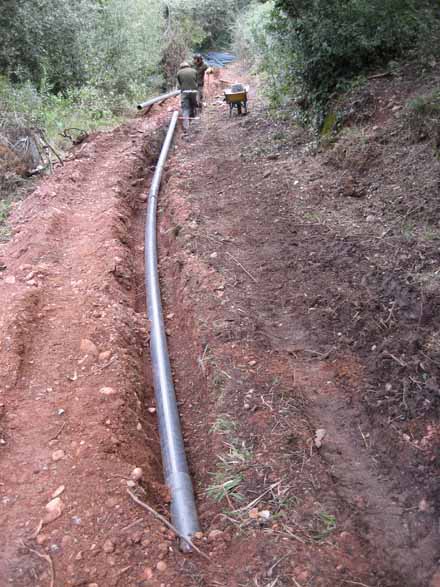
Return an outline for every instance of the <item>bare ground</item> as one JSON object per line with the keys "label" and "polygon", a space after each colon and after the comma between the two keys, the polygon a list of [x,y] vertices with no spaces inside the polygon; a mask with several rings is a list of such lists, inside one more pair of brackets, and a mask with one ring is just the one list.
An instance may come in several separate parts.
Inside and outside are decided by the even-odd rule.
{"label": "bare ground", "polygon": [[[144,197],[171,106],[166,106],[111,133],[97,135],[72,152],[72,158],[18,207],[13,218],[13,238],[1,252],[0,317],[4,334],[0,347],[1,527],[6,540],[0,560],[0,584],[22,587],[52,585],[74,586],[299,586],[439,587],[438,546],[439,355],[437,311],[438,221],[436,199],[438,165],[429,139],[413,144],[405,133],[404,105],[409,96],[429,89],[411,71],[400,80],[378,79],[348,101],[345,134],[318,152],[311,136],[269,113],[253,91],[250,115],[230,118],[218,96],[221,82],[211,81],[209,105],[187,142],[179,136],[167,169],[159,213],[160,267],[172,364],[203,531],[198,544],[212,559],[181,555],[170,532],[129,500],[125,488],[133,467],[143,467],[142,498],[165,514],[169,496],[161,481],[159,448],[150,380],[142,266]],[[63,505],[56,520],[49,521],[45,507],[58,488]],[[246,75],[235,69],[221,73],[232,80]],[[355,102],[357,118],[349,115]]]}

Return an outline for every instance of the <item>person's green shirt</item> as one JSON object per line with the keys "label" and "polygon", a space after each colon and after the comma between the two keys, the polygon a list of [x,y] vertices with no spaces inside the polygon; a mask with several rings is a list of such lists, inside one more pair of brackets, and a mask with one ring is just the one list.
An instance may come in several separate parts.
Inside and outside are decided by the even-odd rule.
{"label": "person's green shirt", "polygon": [[205,73],[209,67],[204,61],[199,62],[201,63],[194,63],[194,67],[196,71],[197,75],[197,84],[200,88],[204,86],[204,81]]}
{"label": "person's green shirt", "polygon": [[186,91],[193,90],[197,91],[198,87],[197,78],[197,73],[195,69],[188,65],[183,67],[178,71],[177,76],[177,80],[181,91]]}

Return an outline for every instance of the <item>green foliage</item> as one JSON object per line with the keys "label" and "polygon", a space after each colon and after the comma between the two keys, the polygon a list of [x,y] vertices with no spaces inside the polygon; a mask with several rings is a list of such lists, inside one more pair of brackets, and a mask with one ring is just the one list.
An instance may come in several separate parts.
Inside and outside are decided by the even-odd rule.
{"label": "green foliage", "polygon": [[333,515],[325,512],[321,512],[315,516],[315,529],[311,533],[313,540],[319,542],[324,540],[337,528],[336,517]]}
{"label": "green foliage", "polygon": [[30,81],[42,93],[65,93],[73,87],[94,86],[103,91],[133,97],[142,86],[151,85],[158,83],[158,68],[161,55],[161,36],[163,32],[164,22],[160,0],[66,0],[5,0],[6,4],[0,13],[0,73],[4,73],[14,82]]}
{"label": "green foliage", "polygon": [[213,475],[213,484],[208,487],[206,491],[207,495],[217,502],[221,502],[225,499],[229,501],[233,500],[238,501],[242,501],[244,498],[238,489],[243,480],[243,476],[241,474],[237,474],[229,478],[224,471],[219,471]]}
{"label": "green foliage", "polygon": [[163,81],[159,71],[162,47],[161,39],[165,22],[161,0],[37,0],[5,0],[0,15],[0,126],[28,127],[33,126],[44,128],[52,140],[59,141],[59,132],[68,127],[78,127],[88,131],[114,122],[118,116],[126,111],[128,105],[153,93]]}
{"label": "green foliage", "polygon": [[[257,56],[270,82],[272,99],[278,104],[287,96],[294,98],[300,109],[316,115],[322,113],[329,98],[335,92],[345,91],[353,78],[374,67],[385,65],[392,59],[397,58],[427,39],[431,40],[439,22],[430,8],[434,4],[428,1],[404,0],[276,0],[271,17],[270,26],[267,26],[267,16],[256,3],[251,6],[251,14],[244,18],[245,39],[251,34],[252,42],[244,41],[244,51],[247,44],[251,52]],[[251,23],[259,18],[257,27]]]}
{"label": "green foliage", "polygon": [[180,23],[186,20],[192,23],[194,30],[194,37],[190,46],[200,49],[212,48],[213,47],[220,48],[228,45],[231,39],[231,31],[237,12],[244,3],[243,0],[223,0],[221,3],[216,0],[169,0],[167,4],[169,12],[169,19],[175,29],[180,27]]}
{"label": "green foliage", "polygon": [[262,64],[266,63],[266,70],[270,73],[270,60],[272,55],[271,46],[271,35],[269,29],[274,4],[272,0],[263,4],[258,2],[253,2],[244,10],[239,15],[236,21],[233,32],[233,51],[243,61],[259,70]]}
{"label": "green foliage", "polygon": [[248,4],[248,0],[224,0],[220,2],[216,0],[167,0],[166,5],[166,15],[167,24],[165,29],[162,64],[166,79],[174,81],[179,64],[190,57],[192,51],[200,51],[214,47],[218,49],[230,46],[232,35],[232,29],[238,12],[244,5]]}
{"label": "green foliage", "polygon": [[415,142],[430,139],[433,141],[436,152],[440,151],[440,90],[438,89],[427,96],[419,96],[409,101],[406,111],[406,119],[411,139]]}
{"label": "green foliage", "polygon": [[0,200],[0,243],[8,241],[11,235],[11,232],[7,222],[11,211],[12,205],[12,200],[7,197]]}
{"label": "green foliage", "polygon": [[[87,131],[95,130],[102,126],[108,126],[121,120],[113,113],[117,109],[116,102],[109,102],[103,94],[95,87],[85,86],[68,90],[65,95],[59,94],[39,93],[29,81],[22,84],[12,84],[5,79],[0,77],[0,135],[2,126],[8,128],[14,127],[18,128],[37,127],[45,129],[50,142],[64,146],[60,135],[64,129],[73,127],[83,129]],[[118,100],[119,109],[125,104],[123,97]]]}
{"label": "green foliage", "polygon": [[161,42],[164,26],[163,12],[159,0],[108,0],[99,9],[95,9],[93,27],[89,26],[81,32],[81,46],[88,48],[84,65],[88,83],[104,91],[111,97],[118,94],[133,97],[137,95],[139,87],[148,85],[153,86],[159,83],[158,68],[161,56]]}
{"label": "green foliage", "polygon": [[78,32],[86,25],[90,2],[79,0],[73,4],[70,0],[5,0],[0,13],[0,72],[6,73],[13,81],[30,81],[39,88],[48,86],[56,91],[61,91],[73,84],[81,83],[84,79],[83,51],[81,46]]}

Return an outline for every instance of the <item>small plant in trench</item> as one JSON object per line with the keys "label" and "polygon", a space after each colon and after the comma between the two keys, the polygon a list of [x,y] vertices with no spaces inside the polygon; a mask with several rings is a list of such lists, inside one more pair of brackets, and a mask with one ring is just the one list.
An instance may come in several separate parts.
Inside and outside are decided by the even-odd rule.
{"label": "small plant in trench", "polygon": [[236,443],[226,443],[226,445],[229,449],[227,453],[218,457],[223,467],[227,469],[244,464],[250,460],[252,456],[252,452],[247,448],[244,442],[239,443],[237,440]]}
{"label": "small plant in trench", "polygon": [[272,520],[282,519],[286,519],[293,510],[298,506],[299,502],[298,498],[294,495],[290,495],[281,493],[280,495],[276,495],[272,494],[272,498],[269,502],[272,513]]}
{"label": "small plant in trench", "polygon": [[207,495],[217,502],[221,502],[226,499],[231,506],[231,500],[240,501],[244,501],[244,496],[240,493],[238,489],[243,480],[242,474],[240,473],[233,475],[227,475],[227,471],[217,471],[216,473],[212,474],[214,483],[208,487],[206,491]]}
{"label": "small plant in trench", "polygon": [[416,142],[428,139],[434,139],[437,150],[440,130],[440,90],[437,90],[428,96],[419,96],[409,101],[406,116],[411,139]]}
{"label": "small plant in trench", "polygon": [[212,379],[213,386],[220,389],[221,392],[223,386],[226,382],[226,378],[224,374],[220,370],[216,369],[215,369],[213,374]]}
{"label": "small plant in trench", "polygon": [[307,222],[316,222],[318,223],[322,220],[317,212],[309,212],[305,211],[303,215],[303,219]]}
{"label": "small plant in trench", "polygon": [[210,430],[211,433],[225,434],[229,434],[235,431],[237,425],[235,421],[233,421],[227,414],[225,415],[219,416],[213,425]]}
{"label": "small plant in trench", "polygon": [[11,199],[6,198],[0,201],[0,242],[4,242],[10,239],[11,233],[10,227],[8,225],[8,219],[11,211],[12,203]]}
{"label": "small plant in trench", "polygon": [[230,507],[233,501],[243,501],[245,498],[239,490],[239,488],[244,478],[240,469],[252,458],[252,452],[246,447],[245,443],[235,439],[227,444],[228,451],[218,457],[217,470],[211,474],[213,478],[213,484],[208,487],[206,491],[207,495],[217,502],[227,501]]}
{"label": "small plant in trench", "polygon": [[333,515],[326,512],[321,512],[316,515],[315,522],[315,530],[311,532],[312,540],[319,542],[326,539],[336,528],[336,517]]}

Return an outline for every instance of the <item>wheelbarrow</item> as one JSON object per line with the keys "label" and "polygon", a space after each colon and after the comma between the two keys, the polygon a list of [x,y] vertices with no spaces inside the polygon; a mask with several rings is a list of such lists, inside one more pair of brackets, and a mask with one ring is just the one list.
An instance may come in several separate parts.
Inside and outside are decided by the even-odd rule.
{"label": "wheelbarrow", "polygon": [[238,115],[247,114],[248,88],[240,84],[234,84],[228,89],[224,90],[225,101],[229,106],[229,114],[230,118],[235,107],[236,107]]}

